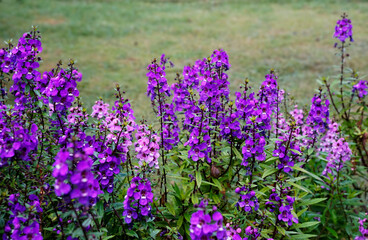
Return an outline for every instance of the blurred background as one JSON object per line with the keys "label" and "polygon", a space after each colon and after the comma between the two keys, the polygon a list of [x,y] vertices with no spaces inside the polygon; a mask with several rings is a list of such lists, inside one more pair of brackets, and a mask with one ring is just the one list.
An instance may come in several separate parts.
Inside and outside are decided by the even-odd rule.
{"label": "blurred background", "polygon": [[211,54],[214,49],[222,48],[228,52],[232,67],[229,72],[232,92],[236,90],[245,77],[249,77],[253,88],[257,90],[270,68],[275,68],[279,76],[280,87],[293,94],[300,105],[307,104],[318,86],[316,79],[322,76],[332,76],[338,74],[339,59],[333,46],[336,40],[332,38],[336,21],[343,12],[347,12],[353,23],[353,36],[355,41],[348,51],[351,57],[348,61],[349,66],[358,70],[362,75],[368,72],[368,1],[291,0],[287,1],[253,0],[201,0],[197,1],[185,0],[125,0],[0,0],[0,38],[2,45],[5,40],[13,39],[15,44],[22,33],[31,30],[31,25],[37,25],[43,37],[43,46],[41,71],[51,70],[60,58],[66,65],[70,57],[77,61],[77,66],[84,76],[79,88],[83,102],[90,108],[99,97],[112,104],[115,83],[119,83],[132,103],[137,119],[148,118],[153,114],[146,94],[146,67],[152,59],[165,53],[176,66],[168,71],[168,80],[173,83],[176,72],[182,72],[183,67]]}

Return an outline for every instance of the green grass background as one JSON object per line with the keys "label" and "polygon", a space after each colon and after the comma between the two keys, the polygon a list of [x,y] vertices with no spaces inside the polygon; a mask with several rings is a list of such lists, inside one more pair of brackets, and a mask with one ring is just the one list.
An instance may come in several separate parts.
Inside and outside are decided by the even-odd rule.
{"label": "green grass background", "polygon": [[165,53],[175,63],[175,67],[169,70],[169,81],[173,81],[176,72],[181,72],[184,65],[192,63],[197,59],[209,56],[215,48],[222,48],[228,51],[232,67],[229,73],[232,93],[247,76],[253,85],[256,89],[270,68],[275,68],[278,72],[280,85],[297,98],[300,103],[307,103],[312,96],[317,85],[315,78],[338,73],[334,66],[339,64],[339,59],[335,55],[333,32],[336,21],[343,12],[347,12],[352,20],[355,43],[349,50],[351,57],[348,61],[349,65],[363,73],[367,71],[368,61],[368,1],[317,1],[298,0],[292,1],[242,0],[213,0],[191,1],[179,0],[173,1],[125,0],[0,0],[0,41],[12,39],[16,42],[23,32],[30,30],[32,25],[37,25],[42,33],[44,50],[41,56],[43,57],[42,71],[50,70],[60,58],[66,63],[70,57],[77,60],[77,66],[84,75],[80,88],[83,100],[89,108],[99,96],[112,103],[115,83],[119,83],[132,101],[133,107],[138,118],[151,116],[150,103],[146,95],[146,66],[153,58]]}

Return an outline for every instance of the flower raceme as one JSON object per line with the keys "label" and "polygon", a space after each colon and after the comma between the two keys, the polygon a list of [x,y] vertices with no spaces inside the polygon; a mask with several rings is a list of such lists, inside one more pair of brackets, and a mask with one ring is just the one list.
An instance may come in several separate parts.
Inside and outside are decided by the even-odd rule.
{"label": "flower raceme", "polygon": [[30,239],[37,240],[41,240],[43,239],[42,235],[40,231],[40,221],[39,217],[43,210],[40,205],[39,198],[33,194],[29,195],[26,203],[22,203],[19,198],[21,194],[11,194],[8,200],[8,204],[10,208],[10,217],[5,226],[5,232],[3,236],[3,240],[13,239],[14,240],[25,240]]}
{"label": "flower raceme", "polygon": [[134,221],[141,221],[146,218],[152,218],[151,209],[151,205],[153,201],[153,195],[151,186],[151,182],[148,179],[137,176],[133,177],[129,188],[125,197],[124,204],[124,209],[123,216],[126,223],[130,224]]}
{"label": "flower raceme", "polygon": [[213,211],[212,215],[207,213],[206,209],[207,203],[203,201],[199,205],[196,212],[192,214],[190,221],[191,225],[190,226],[190,236],[192,240],[213,239],[212,237],[215,236],[219,239],[226,239],[226,234],[227,236],[226,230],[223,226],[223,217],[221,213],[217,211],[217,207],[213,207]]}
{"label": "flower raceme", "polygon": [[136,134],[137,143],[136,141],[135,146],[135,150],[137,153],[137,157],[139,160],[138,162],[139,166],[147,165],[148,167],[157,169],[159,168],[159,164],[158,160],[160,156],[159,151],[160,147],[159,144],[161,140],[159,136],[152,131],[154,130],[149,130],[147,126],[145,125],[139,125]]}
{"label": "flower raceme", "polygon": [[52,175],[56,180],[54,186],[56,195],[61,196],[68,200],[76,199],[80,203],[86,206],[93,204],[96,200],[97,196],[101,193],[100,186],[98,181],[91,170],[93,162],[90,156],[93,154],[94,149],[89,147],[85,147],[76,151],[78,144],[79,143],[73,142],[68,146],[75,151],[71,152],[67,149],[61,149],[57,156],[55,163],[53,164],[54,168]]}
{"label": "flower raceme", "polygon": [[357,92],[359,98],[362,98],[368,94],[367,90],[368,86],[368,81],[364,80],[360,80],[358,83],[353,86],[353,92]]}
{"label": "flower raceme", "polygon": [[335,31],[333,37],[338,39],[342,42],[346,42],[345,41],[348,37],[351,43],[352,42],[354,41],[352,35],[352,29],[353,27],[351,23],[351,20],[346,17],[348,17],[345,13],[342,15],[342,19],[339,19],[336,24]]}

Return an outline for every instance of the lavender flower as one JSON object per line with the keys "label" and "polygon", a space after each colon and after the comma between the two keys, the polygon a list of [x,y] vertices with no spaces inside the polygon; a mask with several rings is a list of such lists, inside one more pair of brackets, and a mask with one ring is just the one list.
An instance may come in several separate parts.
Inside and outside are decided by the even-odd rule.
{"label": "lavender flower", "polygon": [[312,102],[310,111],[306,120],[306,122],[311,128],[309,134],[305,134],[312,139],[316,136],[317,133],[324,133],[330,122],[329,117],[329,104],[330,104],[328,99],[322,99],[321,95],[316,95],[312,98],[311,102]]}
{"label": "lavender flower", "polygon": [[245,233],[247,236],[248,237],[244,238],[245,240],[258,239],[259,236],[260,238],[260,233],[258,229],[258,228],[250,226],[249,226],[245,229]]}
{"label": "lavender flower", "polygon": [[123,216],[127,224],[131,224],[134,220],[140,221],[148,217],[152,217],[151,210],[151,205],[153,201],[153,195],[150,181],[144,177],[143,179],[138,176],[132,179],[130,186],[125,197],[124,204],[124,209]]}
{"label": "lavender flower", "polygon": [[239,194],[239,199],[237,203],[236,202],[236,207],[246,212],[247,213],[253,213],[257,211],[259,207],[259,203],[254,191],[252,190],[250,190],[244,186],[240,188],[236,188],[235,193]]}
{"label": "lavender flower", "polygon": [[140,161],[138,162],[140,166],[145,165],[149,166],[150,168],[154,168],[158,169],[159,168],[159,164],[158,159],[160,156],[159,152],[160,146],[159,147],[160,140],[161,142],[160,137],[156,134],[155,134],[153,130],[148,130],[148,127],[145,125],[140,125],[137,130],[136,137],[137,141],[135,144],[135,150],[137,153],[137,157]]}
{"label": "lavender flower", "polygon": [[326,175],[329,173],[334,175],[336,172],[340,171],[343,167],[345,162],[351,159],[352,152],[350,148],[348,143],[347,143],[344,138],[339,137],[338,124],[336,123],[329,124],[329,129],[326,134],[321,140],[321,144],[320,151],[327,153],[327,158],[326,156],[327,163],[325,168],[322,174]]}
{"label": "lavender flower", "polygon": [[342,19],[338,20],[336,24],[337,24],[335,28],[335,32],[333,36],[333,37],[338,39],[342,42],[346,42],[345,41],[348,37],[352,43],[354,41],[352,37],[352,29],[353,27],[351,23],[351,20],[346,17],[348,17],[345,13],[342,15]]}
{"label": "lavender flower", "polygon": [[134,114],[129,102],[120,95],[120,88],[117,87],[119,100],[115,102],[111,112],[108,110],[108,104],[104,104],[102,100],[96,102],[93,108],[93,112],[91,116],[95,117],[101,121],[101,125],[99,127],[103,133],[105,131],[105,137],[101,136],[98,138],[94,137],[89,139],[89,147],[93,146],[98,153],[99,164],[95,165],[95,171],[97,174],[102,189],[106,189],[108,193],[113,193],[115,175],[119,173],[120,171],[119,165],[126,161],[130,146],[132,145],[133,136],[132,135],[136,127]]}
{"label": "lavender flower", "polygon": [[[368,222],[367,219],[368,218],[363,218],[365,219],[359,219],[359,231],[361,235],[362,236],[359,236],[355,237],[355,240],[364,240],[368,239],[368,225],[366,223]],[[367,212],[366,215],[368,215]]]}
{"label": "lavender flower", "polygon": [[206,210],[207,204],[202,201],[199,208],[196,212],[192,214],[190,222],[191,222],[190,229],[190,236],[192,240],[212,239],[210,238],[215,235],[219,239],[224,239],[226,235],[226,231],[223,227],[223,217],[221,213],[217,211],[216,207],[213,208],[214,213],[212,215],[208,214]]}
{"label": "lavender flower", "polygon": [[37,196],[32,194],[30,195],[25,203],[22,203],[19,197],[19,194],[12,194],[9,196],[9,200],[8,204],[10,208],[10,216],[9,220],[6,224],[5,228],[5,232],[3,236],[4,240],[10,239],[17,240],[23,240],[27,239],[42,240],[43,238],[40,231],[39,219],[40,213],[44,211],[40,206],[39,200]]}
{"label": "lavender flower", "polygon": [[98,195],[102,193],[98,182],[91,170],[93,162],[90,157],[93,153],[94,149],[89,147],[85,147],[81,149],[77,148],[78,144],[77,142],[73,142],[68,145],[72,152],[67,149],[61,149],[57,156],[54,165],[53,163],[54,169],[52,175],[56,180],[54,186],[56,195],[61,196],[67,199],[76,199],[83,205],[88,206],[94,203]]}
{"label": "lavender flower", "polygon": [[298,223],[298,219],[293,216],[291,212],[292,208],[292,204],[288,205],[282,205],[279,209],[280,214],[278,215],[278,219],[284,221],[282,222],[286,222],[290,227],[293,223]]}
{"label": "lavender flower", "polygon": [[368,82],[365,80],[360,80],[358,83],[353,86],[353,92],[357,92],[360,99],[361,98],[362,98],[368,94],[367,90],[366,90],[368,87]]}

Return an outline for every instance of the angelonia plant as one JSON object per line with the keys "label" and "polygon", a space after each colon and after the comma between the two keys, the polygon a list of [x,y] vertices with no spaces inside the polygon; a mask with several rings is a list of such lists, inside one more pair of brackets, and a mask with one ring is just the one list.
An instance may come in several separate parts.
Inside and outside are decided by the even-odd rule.
{"label": "angelonia plant", "polygon": [[40,33],[36,27],[22,36],[16,45],[10,41],[0,51],[0,231],[3,239],[61,239],[65,240],[86,239],[194,239],[252,240],[259,239],[368,239],[366,185],[367,161],[367,106],[365,100],[368,90],[368,83],[359,77],[355,71],[349,71],[351,77],[347,77],[346,50],[353,42],[351,21],[345,13],[337,23],[333,37],[339,42],[336,46],[342,69],[335,85],[327,78],[322,79],[320,88],[311,94],[311,103],[301,108],[279,85],[277,72],[271,68],[258,88],[252,88],[250,79],[245,79],[236,92],[231,92],[228,72],[231,68],[228,53],[222,49],[216,49],[209,56],[184,67],[182,73],[177,73],[173,84],[168,84],[167,69],[174,66],[166,55],[154,59],[147,67],[147,94],[157,119],[136,119],[133,109],[123,90],[117,84],[114,103],[98,99],[90,110],[84,108],[77,85],[84,78],[72,59],[65,66],[60,60],[51,71],[40,72],[42,45]]}

